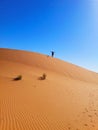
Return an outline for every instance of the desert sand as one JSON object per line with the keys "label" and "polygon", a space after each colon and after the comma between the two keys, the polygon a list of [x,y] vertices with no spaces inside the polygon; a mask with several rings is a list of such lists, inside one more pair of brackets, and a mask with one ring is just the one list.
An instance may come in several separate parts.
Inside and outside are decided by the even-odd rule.
{"label": "desert sand", "polygon": [[[98,130],[98,74],[94,72],[90,71],[78,66],[68,63],[56,58],[53,58],[49,56],[37,53],[16,50],[6,49],[1,48],[0,51],[0,130]],[[12,79],[18,75],[22,75],[22,80],[16,81]],[[44,72],[47,76],[45,80],[40,80],[39,78]]]}

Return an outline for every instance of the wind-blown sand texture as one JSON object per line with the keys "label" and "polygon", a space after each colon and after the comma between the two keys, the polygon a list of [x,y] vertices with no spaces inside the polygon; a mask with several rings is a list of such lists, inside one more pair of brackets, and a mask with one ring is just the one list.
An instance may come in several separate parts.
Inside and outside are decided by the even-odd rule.
{"label": "wind-blown sand texture", "polygon": [[[0,130],[98,130],[98,74],[87,70],[83,68],[74,65],[55,58],[50,57],[46,55],[41,54],[15,50],[5,49],[0,49]],[[18,75],[22,75],[22,80],[16,81],[12,80]],[[47,76],[45,80],[40,80],[39,78],[44,72]]]}

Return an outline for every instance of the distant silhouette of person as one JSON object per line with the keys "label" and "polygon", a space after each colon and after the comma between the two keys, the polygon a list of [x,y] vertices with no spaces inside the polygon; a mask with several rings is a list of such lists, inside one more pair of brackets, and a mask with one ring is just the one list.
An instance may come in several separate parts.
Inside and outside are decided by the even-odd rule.
{"label": "distant silhouette of person", "polygon": [[54,57],[54,53],[56,52],[52,51],[51,52],[51,56]]}

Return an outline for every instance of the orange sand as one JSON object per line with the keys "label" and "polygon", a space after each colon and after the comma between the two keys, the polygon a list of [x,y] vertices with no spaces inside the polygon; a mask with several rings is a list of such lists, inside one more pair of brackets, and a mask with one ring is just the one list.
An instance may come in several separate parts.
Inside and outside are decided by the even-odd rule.
{"label": "orange sand", "polygon": [[[98,130],[98,74],[87,70],[83,68],[74,65],[48,56],[36,53],[21,51],[5,49],[0,49],[0,130]],[[23,77],[23,79],[19,81],[12,81],[13,78],[21,74]],[[48,74],[46,80],[41,80],[37,79],[44,73]]]}

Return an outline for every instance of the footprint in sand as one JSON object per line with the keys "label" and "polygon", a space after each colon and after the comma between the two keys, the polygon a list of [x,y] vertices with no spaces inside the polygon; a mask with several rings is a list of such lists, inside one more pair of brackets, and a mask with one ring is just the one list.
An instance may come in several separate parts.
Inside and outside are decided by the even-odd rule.
{"label": "footprint in sand", "polygon": [[85,124],[83,125],[87,127],[88,125],[89,124]]}

